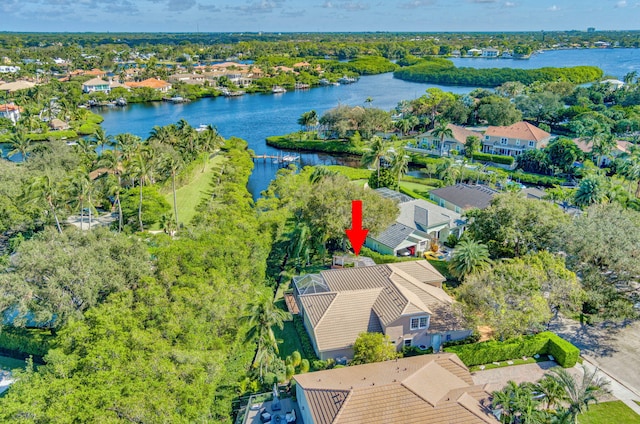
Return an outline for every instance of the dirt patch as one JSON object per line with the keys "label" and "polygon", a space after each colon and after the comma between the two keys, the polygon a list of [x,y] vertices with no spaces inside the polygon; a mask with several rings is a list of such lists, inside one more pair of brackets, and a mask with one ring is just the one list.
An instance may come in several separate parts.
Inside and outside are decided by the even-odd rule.
{"label": "dirt patch", "polygon": [[493,337],[494,333],[492,328],[488,326],[479,326],[478,325],[477,330],[480,335],[479,343],[480,342],[482,342],[487,341],[493,339]]}

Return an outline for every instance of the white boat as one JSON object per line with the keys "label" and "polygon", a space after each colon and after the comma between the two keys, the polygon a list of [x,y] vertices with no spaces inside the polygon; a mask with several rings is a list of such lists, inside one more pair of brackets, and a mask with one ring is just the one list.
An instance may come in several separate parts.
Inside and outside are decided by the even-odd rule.
{"label": "white boat", "polygon": [[277,94],[281,93],[285,93],[287,91],[284,87],[280,86],[273,86],[272,89],[272,93]]}
{"label": "white boat", "polygon": [[358,81],[358,79],[356,78],[345,76],[344,76],[338,80],[339,83],[344,84],[349,84],[354,83]]}

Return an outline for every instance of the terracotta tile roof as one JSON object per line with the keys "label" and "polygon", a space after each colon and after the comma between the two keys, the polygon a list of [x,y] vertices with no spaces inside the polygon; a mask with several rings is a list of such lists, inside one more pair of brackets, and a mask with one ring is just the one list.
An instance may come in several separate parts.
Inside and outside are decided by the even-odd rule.
{"label": "terracotta tile roof", "polygon": [[154,78],[149,78],[139,82],[127,82],[124,84],[132,88],[147,87],[157,89],[165,88],[170,86],[171,84],[165,81]]}
{"label": "terracotta tile roof", "polygon": [[17,111],[22,112],[23,108],[14,104],[10,103],[8,104],[0,104],[0,112],[9,113],[7,112]]}
{"label": "terracotta tile roof", "polygon": [[31,82],[22,80],[11,82],[0,85],[0,91],[7,91],[12,92],[31,88],[37,85]]}
{"label": "terracotta tile roof", "polygon": [[474,385],[469,372],[456,355],[446,353],[419,356],[390,361],[303,374],[295,376],[298,387],[304,393],[314,424],[322,424],[395,422],[412,424],[433,423],[460,424],[465,423],[494,423],[498,421],[482,406],[488,404],[489,394],[484,386]]}
{"label": "terracotta tile roof", "polygon": [[445,278],[430,264],[424,260],[395,264],[388,264],[365,267],[326,270],[314,276],[323,280],[323,293],[299,294],[299,302],[312,327],[313,335],[319,351],[325,351],[350,348],[361,332],[382,332],[382,326],[388,326],[402,316],[421,313],[430,315],[433,328],[439,331],[444,327],[448,330],[464,329],[451,307],[455,301],[440,288]]}
{"label": "terracotta tile roof", "polygon": [[97,68],[92,69],[92,70],[84,72],[84,75],[97,76],[101,76],[105,75],[105,71],[103,71]]}
{"label": "terracotta tile roof", "polygon": [[533,125],[523,121],[507,126],[489,126],[485,132],[485,135],[515,139],[535,141],[542,141],[549,138],[551,134]]}

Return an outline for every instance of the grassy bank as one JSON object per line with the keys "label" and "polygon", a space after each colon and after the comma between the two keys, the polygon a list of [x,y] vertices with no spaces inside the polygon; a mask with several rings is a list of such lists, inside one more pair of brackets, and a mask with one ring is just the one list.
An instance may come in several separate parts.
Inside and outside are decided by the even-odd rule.
{"label": "grassy bank", "polygon": [[[210,191],[212,178],[220,164],[225,160],[223,156],[216,156],[209,161],[202,172],[202,166],[196,166],[191,170],[190,175],[185,176],[189,181],[176,190],[176,199],[179,221],[183,223],[189,223],[196,213],[196,208],[205,197],[209,195]],[[170,182],[163,190],[165,199],[173,206],[173,194],[171,190]]]}

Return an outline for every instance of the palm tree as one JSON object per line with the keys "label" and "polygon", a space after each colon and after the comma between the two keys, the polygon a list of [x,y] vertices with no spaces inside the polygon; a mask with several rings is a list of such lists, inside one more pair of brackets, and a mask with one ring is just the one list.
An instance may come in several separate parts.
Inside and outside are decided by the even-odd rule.
{"label": "palm tree", "polygon": [[284,325],[284,321],[292,319],[288,312],[276,307],[272,300],[266,296],[262,296],[249,306],[249,313],[241,318],[241,322],[248,324],[248,329],[246,333],[245,341],[256,341],[256,352],[253,363],[260,365],[260,374],[261,378],[263,365],[268,364],[269,351],[278,352],[278,342],[273,331],[274,326],[283,329]]}
{"label": "palm tree", "polygon": [[409,119],[400,119],[394,123],[394,127],[399,130],[400,130],[402,138],[408,132],[411,127],[411,123]]}
{"label": "palm tree", "polygon": [[629,155],[625,157],[621,168],[621,172],[624,177],[628,179],[636,182],[636,186],[635,197],[640,199],[640,149],[636,146],[632,146],[631,150]]}
{"label": "palm tree", "polygon": [[304,127],[305,131],[309,131],[309,128],[314,127],[318,125],[318,116],[316,110],[310,110],[312,111],[304,112],[297,121],[300,126]]}
{"label": "palm tree", "polygon": [[367,97],[364,102],[364,103],[370,107],[371,103],[373,102],[373,98],[371,97]]}
{"label": "palm tree", "polygon": [[93,144],[99,149],[101,153],[104,151],[104,147],[108,145],[112,142],[112,135],[107,135],[103,128],[99,127],[93,134]]}
{"label": "palm tree", "polygon": [[568,406],[567,410],[571,417],[573,423],[577,424],[578,420],[578,415],[587,410],[590,403],[597,403],[597,397],[610,392],[608,389],[609,382],[603,377],[597,375],[598,371],[597,368],[590,372],[586,366],[582,365],[583,373],[581,380],[578,381],[564,369],[560,368],[554,368],[547,375],[556,380],[560,386],[564,389],[564,395],[563,400]]}
{"label": "palm tree", "polygon": [[85,203],[88,205],[89,213],[89,230],[91,230],[92,222],[91,216],[92,204],[91,200],[92,184],[86,171],[80,167],[77,173],[70,178],[67,189],[70,195],[71,195],[70,204],[77,207],[80,213],[80,229],[83,230]]}
{"label": "palm tree", "polygon": [[476,242],[472,240],[463,240],[456,245],[455,251],[449,263],[449,271],[456,277],[462,279],[471,274],[479,272],[490,266],[492,262],[489,256],[488,247],[481,243]]}
{"label": "palm tree", "polygon": [[580,207],[586,207],[593,204],[599,204],[607,202],[607,197],[606,182],[603,177],[596,175],[591,175],[582,179],[578,188],[575,194],[574,201],[575,204]]}
{"label": "palm tree", "polygon": [[139,149],[128,164],[133,178],[138,180],[139,188],[139,195],[138,216],[140,231],[144,230],[142,218],[143,187],[145,183],[152,181],[155,170],[155,165],[152,150],[147,146]]}
{"label": "palm tree", "polygon": [[499,411],[499,418],[501,423],[510,424],[518,424],[522,423],[533,424],[541,424],[546,422],[546,413],[537,409],[539,402],[533,398],[531,387],[528,383],[524,383],[518,384],[513,381],[509,381],[506,387],[501,390],[492,393],[492,408]]}
{"label": "palm tree", "polygon": [[16,133],[12,134],[9,140],[9,143],[12,149],[8,152],[7,156],[12,157],[17,154],[21,155],[23,161],[27,161],[27,154],[31,149],[31,140],[24,131],[18,130]]}
{"label": "palm tree", "polygon": [[175,223],[176,225],[176,231],[179,227],[178,212],[177,208],[176,189],[175,180],[177,172],[181,169],[184,164],[179,154],[173,150],[163,156],[162,160],[164,165],[169,172],[171,176],[172,184],[173,202]]}
{"label": "palm tree", "polygon": [[381,137],[373,136],[369,142],[366,149],[362,156],[361,160],[363,165],[367,167],[374,165],[377,169],[378,181],[380,176],[380,163],[381,159],[385,156],[387,149],[387,143],[385,143]]}
{"label": "palm tree", "polygon": [[205,153],[205,159],[202,171],[203,172],[205,171],[210,155],[215,152],[221,147],[222,143],[222,138],[219,134],[216,127],[210,124],[206,128],[201,134],[200,146]]}
{"label": "palm tree", "polygon": [[115,197],[115,202],[118,208],[119,224],[118,231],[122,232],[123,222],[122,211],[120,199],[120,195],[122,190],[122,173],[123,169],[122,162],[122,154],[118,149],[104,150],[97,165],[105,167],[109,170],[109,175],[114,175],[116,180],[111,184],[109,184],[108,192]]}
{"label": "palm tree", "polygon": [[58,203],[62,197],[59,185],[56,181],[54,181],[48,173],[34,179],[28,188],[27,197],[32,201],[37,201],[44,200],[47,207],[55,219],[56,227],[59,233],[62,233],[62,231],[58,217],[57,212]]}
{"label": "palm tree", "polygon": [[403,149],[399,149],[398,151],[391,153],[389,162],[391,170],[397,177],[397,186],[399,189],[399,184],[402,176],[408,172],[409,160],[410,159]]}
{"label": "palm tree", "polygon": [[439,120],[436,125],[432,132],[433,136],[440,138],[440,156],[443,156],[444,152],[444,139],[447,137],[453,137],[453,133],[451,128],[449,127],[449,123],[445,120]]}
{"label": "palm tree", "polygon": [[323,166],[316,166],[313,171],[309,178],[309,180],[313,185],[323,180],[324,178],[338,175],[338,171],[333,171]]}
{"label": "palm tree", "polygon": [[558,382],[558,380],[546,374],[542,379],[537,382],[533,387],[535,392],[542,394],[544,397],[546,405],[545,404],[545,409],[551,409],[555,407],[564,397],[565,393],[563,386]]}

